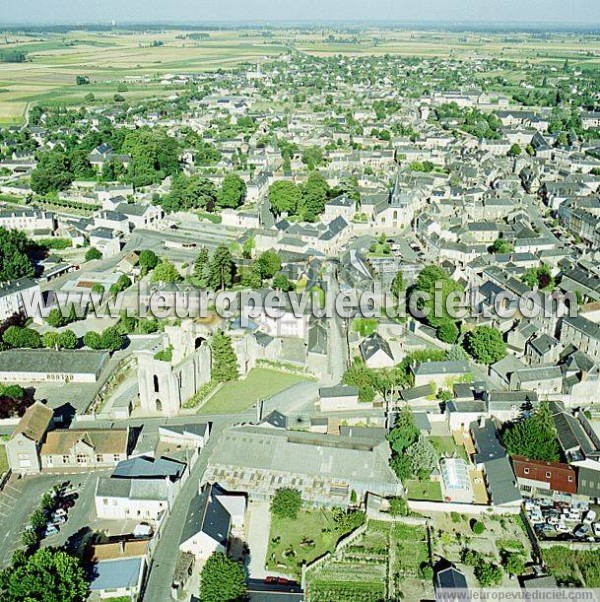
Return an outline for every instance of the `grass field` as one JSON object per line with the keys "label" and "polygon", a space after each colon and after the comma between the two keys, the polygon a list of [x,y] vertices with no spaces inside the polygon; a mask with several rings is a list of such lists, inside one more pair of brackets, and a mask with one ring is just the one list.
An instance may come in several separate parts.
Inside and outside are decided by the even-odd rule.
{"label": "grass field", "polygon": [[442,501],[442,497],[441,486],[439,482],[410,480],[407,483],[407,488],[408,498],[414,500]]}
{"label": "grass field", "polygon": [[431,436],[429,439],[433,446],[440,456],[456,456],[465,460],[468,461],[467,454],[465,447],[457,445],[452,436]]}
{"label": "grass field", "polygon": [[255,368],[249,372],[246,378],[242,380],[225,383],[199,410],[199,414],[218,414],[239,413],[245,411],[260,399],[267,398],[295,384],[308,381],[307,377],[279,372],[262,368]]}
{"label": "grass field", "polygon": [[0,443],[0,475],[1,475],[8,471],[9,467],[6,449],[4,443]]}

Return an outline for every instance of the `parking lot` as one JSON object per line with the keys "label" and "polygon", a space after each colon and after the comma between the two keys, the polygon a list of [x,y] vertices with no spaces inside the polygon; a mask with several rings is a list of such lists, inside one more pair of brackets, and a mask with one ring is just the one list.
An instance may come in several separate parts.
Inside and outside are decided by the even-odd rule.
{"label": "parking lot", "polygon": [[69,495],[76,494],[77,498],[73,507],[68,509],[65,523],[59,526],[59,533],[43,538],[41,546],[62,546],[84,525],[89,525],[94,513],[94,493],[96,478],[103,473],[96,472],[78,475],[50,474],[20,478],[12,477],[0,494],[0,566],[8,566],[15,551],[23,546],[21,539],[33,513],[39,506],[44,494],[51,491],[56,486],[70,479]]}
{"label": "parking lot", "polygon": [[545,540],[570,541],[584,541],[595,542],[600,541],[600,507],[585,501],[554,501],[547,499],[532,500],[525,501],[525,509],[528,517],[540,539]]}

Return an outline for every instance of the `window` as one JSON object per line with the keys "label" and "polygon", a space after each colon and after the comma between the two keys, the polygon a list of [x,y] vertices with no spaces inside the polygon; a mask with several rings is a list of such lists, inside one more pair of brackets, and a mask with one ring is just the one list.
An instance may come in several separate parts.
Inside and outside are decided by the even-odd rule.
{"label": "window", "polygon": [[549,479],[551,478],[551,472],[546,472],[546,478]]}
{"label": "window", "polygon": [[108,505],[108,500],[107,498],[103,498],[103,505]]}
{"label": "window", "polygon": [[63,455],[63,463],[65,464],[69,464],[70,460],[70,456],[66,455]]}
{"label": "window", "polygon": [[87,464],[87,456],[86,456],[83,454],[77,454],[76,459],[77,464]]}
{"label": "window", "polygon": [[571,483],[573,482],[573,478],[572,476],[568,476],[568,482]]}
{"label": "window", "polygon": [[96,457],[96,461],[97,463],[101,463],[103,462],[103,458],[102,454],[97,454]]}
{"label": "window", "polygon": [[158,376],[156,375],[153,376],[154,391],[155,393],[159,393],[159,385]]}
{"label": "window", "polygon": [[529,475],[530,471],[529,468],[524,468],[524,473],[525,475]]}
{"label": "window", "polygon": [[114,454],[113,457],[114,462],[119,462],[120,460],[120,455],[118,454]]}

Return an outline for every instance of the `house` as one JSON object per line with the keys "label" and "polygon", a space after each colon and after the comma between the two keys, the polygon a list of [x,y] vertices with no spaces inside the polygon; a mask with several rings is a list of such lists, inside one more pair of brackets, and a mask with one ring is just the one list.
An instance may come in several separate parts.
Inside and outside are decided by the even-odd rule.
{"label": "house", "polygon": [[319,400],[321,412],[332,412],[339,411],[360,409],[359,392],[358,388],[339,384],[332,387],[321,387],[319,390]]}
{"label": "house", "polygon": [[98,477],[95,492],[95,505],[97,516],[102,519],[121,520],[134,519],[159,521],[166,512],[171,509],[179,489],[175,482],[168,477],[160,479],[150,478],[112,478]]}
{"label": "house", "polygon": [[596,362],[600,362],[600,326],[581,316],[563,318],[560,333],[560,341],[565,345],[571,344],[578,349],[586,354]]}
{"label": "house", "polygon": [[161,442],[189,448],[201,449],[205,447],[209,438],[211,429],[211,423],[196,423],[198,424],[172,425],[159,426],[159,436]]}
{"label": "house", "polygon": [[515,455],[511,457],[513,468],[522,492],[529,494],[536,495],[552,492],[571,494],[577,493],[577,474],[574,468],[567,464],[556,462],[546,462],[535,460],[530,460],[522,456]]}
{"label": "house", "polygon": [[378,333],[375,332],[368,336],[360,343],[359,348],[363,360],[368,367],[372,369],[393,367],[396,362],[388,342]]}
{"label": "house", "polygon": [[525,353],[531,365],[539,366],[543,364],[552,364],[556,363],[562,350],[562,346],[557,339],[545,333],[543,333],[527,342],[525,350]]}
{"label": "house", "polygon": [[112,257],[119,254],[121,249],[121,239],[122,233],[118,230],[102,227],[98,227],[89,232],[89,238],[90,246],[101,252],[104,259]]}
{"label": "house", "polygon": [[437,601],[452,602],[457,602],[464,598],[464,593],[458,592],[456,599],[451,594],[456,590],[468,590],[467,580],[464,574],[459,570],[453,566],[449,566],[437,572],[435,576],[434,586]]}
{"label": "house", "polygon": [[600,462],[589,460],[577,463],[577,494],[589,497],[596,500],[600,499]]}
{"label": "house", "polygon": [[432,383],[437,388],[451,388],[454,382],[467,380],[471,375],[469,363],[465,361],[429,361],[419,363],[412,368],[414,379],[414,386],[419,387],[423,385]]}
{"label": "house", "polygon": [[27,383],[34,382],[65,383],[96,383],[110,355],[105,352],[81,350],[53,350],[31,349],[16,349],[0,352],[0,383],[5,382]]}
{"label": "house", "polygon": [[48,212],[36,210],[26,209],[19,210],[15,209],[0,211],[0,227],[10,230],[21,230],[33,235],[37,233],[43,236],[52,236],[56,228],[56,219],[54,214]]}
{"label": "house", "polygon": [[163,218],[164,212],[160,206],[150,204],[128,203],[122,203],[117,206],[116,211],[125,217],[131,229],[140,228],[148,228],[153,226]]}
{"label": "house", "polygon": [[205,560],[213,553],[219,551],[226,553],[231,535],[236,532],[240,534],[243,530],[246,501],[245,496],[228,494],[217,484],[206,484],[190,503],[179,545],[180,552],[186,552],[192,554],[199,560]]}
{"label": "house", "polygon": [[182,478],[186,471],[187,467],[185,463],[179,461],[164,457],[155,458],[147,456],[138,456],[119,462],[111,474],[111,478],[116,479],[143,479],[168,480],[175,482]]}
{"label": "house", "polygon": [[6,445],[6,450],[9,466],[14,474],[35,474],[41,472],[41,464],[39,455],[42,442],[52,423],[53,413],[52,409],[39,402],[36,402],[28,408],[16,427]]}
{"label": "house", "polygon": [[538,394],[549,395],[562,392],[563,378],[562,369],[558,366],[539,366],[537,367],[522,369],[515,372],[511,375],[510,382],[511,388],[515,390],[535,390]]}
{"label": "house", "polygon": [[120,462],[127,459],[133,442],[129,428],[125,429],[99,430],[94,429],[86,430],[56,430],[48,433],[40,451],[41,464],[44,469],[86,468],[101,467],[105,468],[115,466]]}
{"label": "house", "polygon": [[109,599],[115,598],[131,600],[133,602],[139,599],[147,572],[149,553],[147,540],[135,541],[125,541],[109,542],[92,546],[89,555],[94,567],[90,588],[92,598]]}
{"label": "house", "polygon": [[38,283],[29,278],[23,278],[6,283],[0,283],[0,321],[4,321],[17,314],[22,314],[27,317],[36,317],[36,313],[37,308],[35,303],[36,299],[42,301],[41,291]]}

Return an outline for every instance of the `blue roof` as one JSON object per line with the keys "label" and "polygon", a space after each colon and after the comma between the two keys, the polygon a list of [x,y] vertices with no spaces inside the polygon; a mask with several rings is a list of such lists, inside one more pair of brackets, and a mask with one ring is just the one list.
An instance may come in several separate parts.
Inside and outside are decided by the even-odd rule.
{"label": "blue roof", "polygon": [[131,588],[137,585],[144,557],[129,558],[101,561],[95,566],[95,576],[92,581],[90,587],[92,591],[99,591],[112,589]]}

